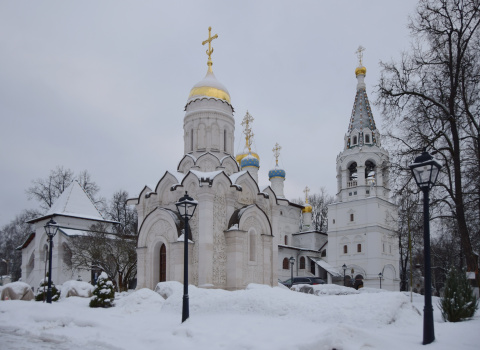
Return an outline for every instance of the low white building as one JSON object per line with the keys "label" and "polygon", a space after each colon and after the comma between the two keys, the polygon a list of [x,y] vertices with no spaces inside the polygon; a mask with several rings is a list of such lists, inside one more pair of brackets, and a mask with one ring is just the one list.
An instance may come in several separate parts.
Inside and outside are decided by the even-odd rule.
{"label": "low white building", "polygon": [[71,257],[70,240],[77,236],[87,235],[90,228],[93,224],[100,223],[114,224],[115,222],[104,219],[89,197],[81,187],[77,181],[73,181],[55,202],[45,215],[34,219],[28,222],[35,225],[35,231],[31,233],[23,244],[16,249],[22,250],[22,280],[36,289],[45,277],[48,270],[48,257],[49,241],[44,227],[51,218],[59,225],[57,232],[53,239],[52,260],[52,282],[59,285],[68,280],[76,280],[80,278],[84,281],[92,281],[95,277],[96,270],[76,270],[71,268]]}

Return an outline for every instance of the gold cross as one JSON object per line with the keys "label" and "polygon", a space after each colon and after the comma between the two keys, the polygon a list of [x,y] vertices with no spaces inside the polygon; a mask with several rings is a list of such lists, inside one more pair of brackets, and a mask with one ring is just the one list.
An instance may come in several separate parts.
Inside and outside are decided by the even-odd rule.
{"label": "gold cross", "polygon": [[363,65],[362,61],[363,57],[363,51],[365,51],[365,48],[360,45],[355,53],[356,53],[359,60],[359,67],[362,67]]}
{"label": "gold cross", "polygon": [[254,118],[250,115],[248,111],[247,111],[245,116],[242,121],[241,125],[244,126],[244,133],[246,137],[246,146],[249,150],[250,154],[251,150],[252,139],[254,135],[250,126],[250,123],[253,122]]}
{"label": "gold cross", "polygon": [[281,147],[277,142],[275,146],[272,150],[274,153],[274,155],[276,159],[276,164],[278,167],[278,158],[280,154],[279,152],[281,149]]}
{"label": "gold cross", "polygon": [[211,42],[215,39],[219,37],[218,36],[216,33],[212,38],[211,33],[211,27],[208,28],[209,31],[209,35],[208,39],[202,42],[202,45],[206,45],[204,44],[208,43],[208,50],[206,50],[206,52],[208,56],[208,60],[207,64],[210,68],[212,65],[211,54],[212,54],[214,50],[211,46]]}
{"label": "gold cross", "polygon": [[308,186],[306,186],[303,192],[304,192],[306,197],[305,198],[305,203],[308,204],[308,193],[310,192],[310,188],[309,190]]}

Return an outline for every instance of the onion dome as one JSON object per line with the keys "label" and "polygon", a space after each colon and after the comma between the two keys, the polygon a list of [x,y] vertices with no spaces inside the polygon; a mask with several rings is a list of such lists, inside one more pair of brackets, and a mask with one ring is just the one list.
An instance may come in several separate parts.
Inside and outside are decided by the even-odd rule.
{"label": "onion dome", "polygon": [[313,208],[312,207],[309,203],[308,200],[308,194],[310,191],[311,190],[307,186],[303,192],[305,193],[305,204],[303,210],[302,208],[302,213],[311,213]]}
{"label": "onion dome", "polygon": [[364,67],[363,65],[358,67],[355,70],[355,75],[357,76],[361,74],[364,75],[366,75],[366,71],[367,71],[366,67]]}
{"label": "onion dome", "polygon": [[[241,164],[242,159],[248,156],[249,153],[247,152],[243,152],[245,153],[240,153],[236,155],[236,160],[238,164]],[[260,161],[260,158],[258,154],[253,152],[251,152],[251,155],[256,158]]]}
{"label": "onion dome", "polygon": [[276,166],[275,168],[270,170],[268,174],[270,180],[273,178],[281,178],[285,179],[286,174],[285,170],[282,169]]}
{"label": "onion dome", "polygon": [[250,153],[247,156],[242,159],[240,164],[242,169],[246,167],[254,167],[258,168],[260,167],[260,163],[259,160]]}
{"label": "onion dome", "polygon": [[203,80],[194,85],[190,92],[187,103],[195,99],[204,97],[211,98],[219,99],[227,102],[231,105],[231,101],[229,93],[225,86],[217,80],[210,65],[209,65],[207,73]]}
{"label": "onion dome", "polygon": [[311,205],[307,202],[302,210],[303,213],[311,213],[313,209]]}

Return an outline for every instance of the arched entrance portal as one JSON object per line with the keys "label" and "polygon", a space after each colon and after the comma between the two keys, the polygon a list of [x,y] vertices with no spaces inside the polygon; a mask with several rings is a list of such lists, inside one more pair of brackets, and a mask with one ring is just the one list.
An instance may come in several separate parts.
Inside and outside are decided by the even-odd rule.
{"label": "arched entrance portal", "polygon": [[159,270],[159,282],[163,282],[166,281],[166,248],[165,244],[162,244],[160,248]]}

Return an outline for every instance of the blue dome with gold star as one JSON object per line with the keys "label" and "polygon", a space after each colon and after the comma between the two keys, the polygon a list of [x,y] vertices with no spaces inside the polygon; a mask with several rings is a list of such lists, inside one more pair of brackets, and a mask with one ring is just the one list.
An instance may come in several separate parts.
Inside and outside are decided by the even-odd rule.
{"label": "blue dome with gold star", "polygon": [[274,167],[276,168],[270,170],[268,174],[269,178],[269,180],[276,177],[283,178],[287,177],[286,176],[286,171],[278,167]]}
{"label": "blue dome with gold star", "polygon": [[242,169],[245,167],[254,167],[258,168],[260,167],[259,160],[250,153],[247,156],[242,159],[240,164]]}

